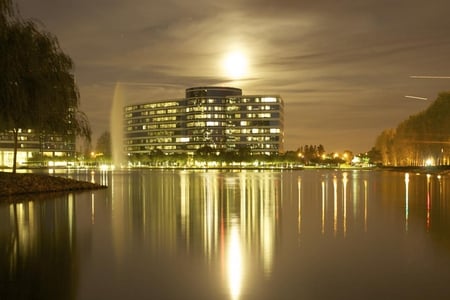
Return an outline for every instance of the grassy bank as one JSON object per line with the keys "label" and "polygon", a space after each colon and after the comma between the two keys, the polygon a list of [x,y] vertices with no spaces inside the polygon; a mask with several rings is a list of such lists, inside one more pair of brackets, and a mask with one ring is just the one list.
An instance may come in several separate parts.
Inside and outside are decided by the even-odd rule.
{"label": "grassy bank", "polygon": [[29,173],[21,174],[15,174],[3,172],[0,172],[0,197],[3,198],[7,196],[30,194],[54,192],[87,190],[105,188],[105,186],[89,182],[79,181],[71,179],[43,174],[33,174]]}

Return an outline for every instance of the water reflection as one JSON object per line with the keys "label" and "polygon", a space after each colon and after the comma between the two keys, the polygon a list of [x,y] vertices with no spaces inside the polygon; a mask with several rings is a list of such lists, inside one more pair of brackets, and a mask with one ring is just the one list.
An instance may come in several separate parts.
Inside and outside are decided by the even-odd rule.
{"label": "water reflection", "polygon": [[77,260],[75,231],[76,229],[74,195],[70,194],[58,199],[58,202],[27,201],[7,204],[3,203],[0,207],[0,241],[1,245],[0,260],[0,299],[70,299],[74,291],[74,285],[77,274]]}
{"label": "water reflection", "polygon": [[[415,221],[422,219],[423,221],[422,225],[426,230],[428,232],[432,231],[433,224],[438,224],[442,222],[448,222],[449,210],[449,194],[448,190],[449,178],[438,175],[425,174],[427,175],[404,173],[404,208],[405,232],[409,231],[411,217],[413,217]],[[420,217],[421,212],[424,212],[423,217]],[[442,226],[436,226],[437,231]]]}
{"label": "water reflection", "polygon": [[[110,208],[111,223],[114,245],[115,260],[119,263],[126,260],[129,254],[126,250],[129,246],[138,244],[146,249],[147,254],[157,256],[162,254],[174,256],[180,255],[180,251],[193,256],[198,256],[200,251],[205,261],[213,267],[221,260],[220,268],[226,279],[229,294],[237,300],[246,272],[245,267],[249,261],[261,266],[261,271],[267,275],[272,274],[276,243],[281,194],[281,172],[262,173],[258,172],[244,172],[225,173],[212,171],[202,172],[182,171],[178,172],[160,171],[149,176],[144,172],[134,172],[109,179],[113,187],[110,192],[115,196]],[[91,213],[93,222],[97,209],[95,195],[91,194]]]}
{"label": "water reflection", "polygon": [[230,228],[228,245],[227,270],[228,275],[229,287],[231,299],[238,299],[241,291],[241,283],[243,275],[242,254],[241,241],[239,228],[238,224],[236,224]]}
{"label": "water reflection", "polygon": [[[300,213],[314,215],[312,211],[306,212],[302,207],[302,201],[299,199],[308,198],[315,194],[315,189],[320,190],[321,200],[320,210],[321,228],[320,232],[325,235],[331,231],[334,237],[341,233],[345,238],[347,231],[352,229],[352,227],[359,226],[362,219],[362,229],[367,232],[368,214],[368,190],[367,180],[360,178],[360,173],[337,172],[335,173],[325,173],[321,175],[316,174],[318,180],[311,180],[311,174],[303,175],[299,175],[298,179],[299,219],[298,228],[302,228],[302,218]],[[351,191],[348,190],[349,183],[352,187]],[[302,189],[302,184],[307,185]],[[351,208],[348,204],[351,203]]]}
{"label": "water reflection", "polygon": [[[304,286],[314,289],[308,282],[327,282],[327,275],[344,280],[340,270],[344,267],[354,271],[361,269],[358,264],[364,263],[368,273],[362,267],[361,277],[368,276],[374,280],[371,258],[379,259],[380,253],[391,257],[386,271],[408,274],[412,263],[416,275],[440,272],[430,266],[444,257],[443,266],[450,260],[450,237],[449,176],[443,176],[381,172],[341,171],[258,172],[254,171],[219,172],[137,170],[132,171],[68,173],[70,177],[109,184],[109,189],[78,194],[73,193],[39,197],[35,196],[12,203],[2,202],[0,206],[0,299],[29,299],[34,292],[42,299],[93,299],[100,295],[109,299],[123,299],[127,294],[124,290],[133,290],[137,296],[144,297],[156,290],[161,298],[207,298],[244,299],[246,294],[261,299],[279,298],[283,295],[310,295]],[[428,254],[435,252],[439,248],[439,256],[429,261]],[[105,290],[95,284],[100,280],[107,283]],[[313,290],[317,295],[326,295],[325,291]],[[176,281],[179,290],[169,288]],[[389,243],[380,242],[380,236],[386,239]],[[404,245],[406,239],[415,246]],[[323,270],[315,279],[316,270]],[[450,279],[445,273],[441,280]],[[390,247],[400,250],[398,255]]]}
{"label": "water reflection", "polygon": [[405,184],[405,231],[408,231],[408,227],[409,211],[409,173],[405,173],[405,180],[404,178]]}

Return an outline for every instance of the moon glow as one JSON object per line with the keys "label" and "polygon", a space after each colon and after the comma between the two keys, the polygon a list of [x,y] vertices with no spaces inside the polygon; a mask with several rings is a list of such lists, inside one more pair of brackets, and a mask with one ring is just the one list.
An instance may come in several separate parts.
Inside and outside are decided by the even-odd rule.
{"label": "moon glow", "polygon": [[247,73],[248,65],[247,59],[243,53],[236,51],[237,52],[232,52],[227,54],[224,59],[223,64],[224,69],[227,76],[233,79],[240,79],[244,77]]}

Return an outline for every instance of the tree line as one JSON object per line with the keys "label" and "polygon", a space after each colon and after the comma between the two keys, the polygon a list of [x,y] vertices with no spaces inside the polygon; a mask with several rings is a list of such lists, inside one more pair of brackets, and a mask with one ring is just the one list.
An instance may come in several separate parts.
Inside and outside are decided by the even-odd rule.
{"label": "tree line", "polygon": [[430,164],[437,165],[450,165],[450,92],[441,92],[437,98],[426,110],[411,116],[406,120],[400,123],[396,128],[386,129],[377,137],[375,145],[375,150],[379,152],[381,161],[383,165],[403,166],[421,166]]}

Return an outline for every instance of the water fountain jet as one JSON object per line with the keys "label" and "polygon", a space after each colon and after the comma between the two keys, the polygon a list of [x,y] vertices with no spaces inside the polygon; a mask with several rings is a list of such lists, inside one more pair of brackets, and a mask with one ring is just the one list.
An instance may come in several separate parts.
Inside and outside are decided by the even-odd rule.
{"label": "water fountain jet", "polygon": [[120,83],[116,83],[110,115],[110,121],[111,143],[112,163],[115,168],[119,168],[123,167],[126,161],[125,159],[124,150],[123,139],[124,135],[123,128],[123,119],[124,97],[123,87]]}

